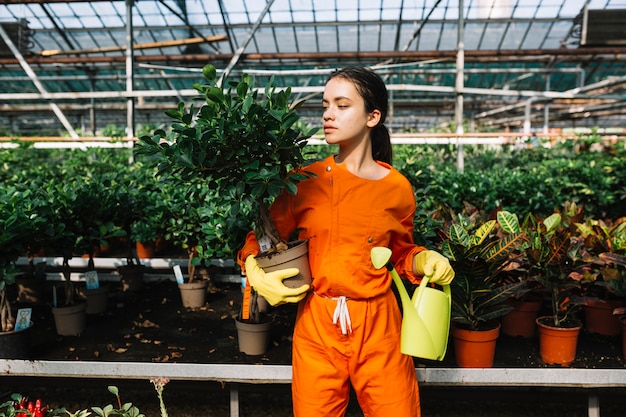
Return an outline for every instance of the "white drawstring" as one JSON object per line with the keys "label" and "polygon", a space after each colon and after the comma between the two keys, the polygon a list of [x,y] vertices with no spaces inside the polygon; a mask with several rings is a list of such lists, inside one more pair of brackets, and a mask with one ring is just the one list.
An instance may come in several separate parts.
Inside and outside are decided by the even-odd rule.
{"label": "white drawstring", "polygon": [[347,304],[347,297],[343,296],[338,297],[334,298],[330,298],[337,301],[337,302],[333,317],[333,324],[337,324],[339,322],[343,335],[347,334],[348,330],[352,332],[350,315]]}

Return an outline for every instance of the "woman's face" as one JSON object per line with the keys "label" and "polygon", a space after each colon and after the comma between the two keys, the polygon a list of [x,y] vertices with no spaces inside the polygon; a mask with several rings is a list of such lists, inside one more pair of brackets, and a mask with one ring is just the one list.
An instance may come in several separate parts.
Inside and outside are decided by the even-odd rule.
{"label": "woman's face", "polygon": [[366,113],[364,101],[351,81],[340,77],[329,79],[325,87],[323,99],[323,105],[324,109],[323,118],[323,127],[326,140],[329,144],[340,144],[355,141],[360,141],[369,137],[369,133],[370,129],[377,125],[380,118],[380,113],[377,109],[370,113]]}

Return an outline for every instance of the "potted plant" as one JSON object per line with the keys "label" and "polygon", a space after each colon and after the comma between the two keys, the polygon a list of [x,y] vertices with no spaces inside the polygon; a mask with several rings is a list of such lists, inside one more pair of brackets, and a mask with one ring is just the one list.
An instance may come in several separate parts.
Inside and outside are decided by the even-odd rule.
{"label": "potted plant", "polygon": [[575,238],[577,244],[581,246],[580,255],[580,260],[584,263],[581,280],[586,301],[584,307],[585,327],[587,331],[605,336],[615,336],[621,334],[621,324],[617,317],[612,314],[613,310],[625,306],[626,290],[626,278],[619,262],[620,255],[626,254],[626,218],[622,218],[615,221],[589,219],[583,223],[575,223],[578,234]]}
{"label": "potted plant", "polygon": [[0,356],[9,358],[22,357],[28,357],[30,348],[30,334],[31,322],[28,318],[27,323],[19,323],[9,299],[7,287],[13,284],[15,275],[18,271],[15,264],[18,258],[26,253],[27,246],[34,236],[38,235],[47,222],[45,218],[38,215],[33,209],[33,193],[28,190],[19,189],[13,186],[0,185],[0,318],[2,345]]}
{"label": "potted plant", "polygon": [[[208,65],[202,69],[206,84],[193,84],[206,101],[197,113],[192,103],[188,108],[181,102],[177,108],[166,112],[173,120],[169,134],[162,129],[157,129],[152,136],[141,136],[135,153],[160,156],[159,174],[167,173],[184,181],[201,181],[203,186],[215,191],[221,207],[225,209],[229,216],[238,217],[244,208],[249,208],[254,221],[254,229],[263,250],[273,259],[290,247],[277,233],[271,222],[268,206],[283,190],[292,193],[297,193],[296,184],[310,176],[304,169],[307,154],[304,150],[307,140],[316,130],[304,131],[298,124],[300,119],[297,110],[301,103],[291,104],[291,89],[277,90],[271,78],[265,87],[262,100],[254,84],[254,79],[244,73],[241,80],[217,83],[217,72],[214,66]],[[297,242],[301,246],[307,242]]]}
{"label": "potted plant", "polygon": [[571,233],[568,223],[567,211],[563,222],[564,215],[557,212],[543,219],[530,215],[526,218],[524,229],[529,235],[529,244],[525,251],[529,265],[529,269],[533,277],[542,287],[547,292],[550,305],[550,315],[538,317],[536,321],[539,329],[539,338],[541,358],[546,364],[558,364],[562,366],[568,366],[575,359],[578,336],[582,325],[576,314],[585,301],[580,294],[581,287],[580,274],[575,273],[573,260],[577,247],[572,244]]}
{"label": "potted plant", "polygon": [[185,250],[187,257],[186,279],[183,275],[177,278],[177,284],[181,293],[181,299],[185,307],[198,308],[205,304],[208,287],[210,283],[210,277],[199,274],[202,267],[197,248],[204,240],[203,227],[212,214],[206,209],[212,207],[214,203],[212,198],[213,192],[197,181],[182,182],[174,178],[169,178],[167,182],[161,184],[163,192],[167,194],[166,205],[166,217],[164,222],[165,238],[176,246]]}
{"label": "potted plant", "polygon": [[107,238],[124,235],[124,231],[117,227],[111,219],[111,206],[107,198],[111,193],[108,189],[110,185],[104,178],[81,177],[77,176],[60,183],[51,183],[47,191],[50,203],[54,208],[54,219],[57,223],[59,230],[55,238],[58,246],[62,252],[63,262],[64,291],[62,296],[55,292],[55,298],[53,302],[53,311],[59,335],[76,335],[83,332],[85,325],[85,318],[87,303],[78,297],[78,291],[71,279],[71,268],[69,262],[76,252],[87,253],[89,257],[87,271],[95,271],[94,252],[101,245],[107,245]]}
{"label": "potted plant", "polygon": [[[513,308],[503,302],[524,284],[520,282],[505,284],[499,283],[497,277],[511,261],[511,254],[516,251],[525,240],[525,235],[521,230],[516,215],[505,211],[499,211],[496,220],[489,220],[481,224],[470,217],[459,216],[459,221],[450,225],[442,245],[442,253],[449,258],[456,275],[451,287],[452,291],[452,319],[451,333],[453,337],[457,364],[463,367],[492,367],[495,350],[495,342],[499,334],[499,322],[495,320]],[[488,348],[484,354],[477,350],[477,346]],[[479,345],[468,343],[475,338],[479,341]]]}

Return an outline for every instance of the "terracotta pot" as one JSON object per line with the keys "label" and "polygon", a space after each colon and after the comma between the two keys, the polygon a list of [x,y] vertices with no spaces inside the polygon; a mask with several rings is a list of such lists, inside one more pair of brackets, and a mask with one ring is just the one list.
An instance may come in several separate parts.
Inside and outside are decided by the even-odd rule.
{"label": "terracotta pot", "polygon": [[142,259],[151,258],[155,258],[156,248],[156,242],[136,242],[136,248],[137,256]]}
{"label": "terracotta pot", "polygon": [[582,328],[582,324],[572,327],[555,327],[549,323],[553,320],[551,316],[543,316],[536,319],[539,332],[539,339],[540,355],[543,362],[550,365],[555,365],[568,366],[575,360],[579,334]]}
{"label": "terracotta pot", "polygon": [[70,306],[54,307],[52,308],[57,334],[63,336],[78,336],[84,331],[86,322],[86,301],[78,304]]}
{"label": "terracotta pot", "polygon": [[237,330],[239,351],[248,355],[261,355],[267,352],[271,338],[272,321],[268,320],[257,323],[242,322],[235,318],[235,325]]}
{"label": "terracotta pot", "polygon": [[514,309],[502,317],[501,322],[502,326],[501,328],[503,333],[509,336],[528,338],[530,338],[534,336],[536,332],[536,325],[535,321],[538,316],[541,306],[541,302],[537,300],[528,301],[512,300],[508,300],[507,304],[511,305]]}
{"label": "terracotta pot", "polygon": [[586,304],[584,308],[585,324],[585,328],[588,332],[606,336],[618,336],[621,332],[621,325],[618,316],[613,315],[613,309],[624,306],[624,300],[607,300],[603,302],[599,301],[591,301]]}
{"label": "terracotta pot", "polygon": [[451,332],[453,339],[456,362],[458,366],[466,368],[489,368],[493,366],[495,354],[496,341],[499,335],[500,327],[500,323],[495,320],[492,329],[480,331],[463,329],[459,327],[453,322],[451,328]]}
{"label": "terracotta pot", "polygon": [[194,281],[190,283],[177,284],[181,295],[182,305],[187,308],[199,308],[205,305],[209,282],[208,280],[203,280],[199,281]]}

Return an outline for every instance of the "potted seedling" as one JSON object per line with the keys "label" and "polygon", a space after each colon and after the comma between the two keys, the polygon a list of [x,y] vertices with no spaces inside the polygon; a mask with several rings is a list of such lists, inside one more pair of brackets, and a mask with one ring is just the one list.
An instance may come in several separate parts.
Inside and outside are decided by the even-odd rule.
{"label": "potted seedling", "polygon": [[0,356],[6,358],[27,357],[30,346],[30,333],[31,321],[27,314],[22,318],[23,309],[16,317],[9,299],[7,287],[13,284],[17,268],[15,264],[18,258],[26,253],[27,245],[43,228],[47,222],[44,217],[39,217],[32,204],[33,196],[29,190],[18,189],[13,186],[0,185],[0,318],[2,345]]}
{"label": "potted seedling", "polygon": [[[496,319],[510,311],[512,307],[503,302],[524,284],[520,282],[501,284],[498,279],[498,274],[505,270],[510,263],[514,252],[519,250],[526,238],[519,225],[517,216],[504,210],[497,213],[497,220],[488,220],[483,223],[471,217],[459,215],[459,219],[449,226],[441,249],[443,254],[449,258],[456,275],[451,287],[452,291],[452,323],[451,332],[454,340],[456,361],[461,367],[492,367],[496,340],[499,334],[500,325]],[[478,348],[488,348],[483,355]],[[478,344],[470,343],[475,339],[479,340]]]}
{"label": "potted seedling", "polygon": [[[177,108],[166,112],[173,120],[170,133],[158,128],[152,136],[142,136],[136,149],[136,154],[160,155],[159,173],[177,177],[183,181],[201,181],[204,186],[215,191],[221,205],[230,216],[238,217],[244,208],[250,208],[254,220],[254,229],[263,250],[272,258],[290,248],[290,244],[279,236],[270,219],[268,205],[284,190],[291,193],[297,193],[296,184],[310,176],[303,167],[307,164],[304,147],[314,130],[302,129],[297,109],[300,104],[291,104],[291,89],[277,90],[271,78],[261,94],[255,87],[253,78],[244,74],[240,80],[224,81],[223,85],[218,85],[216,68],[210,64],[202,68],[206,83],[193,85],[203,97],[205,102],[200,109],[180,103]],[[307,242],[298,242],[300,248]]]}

